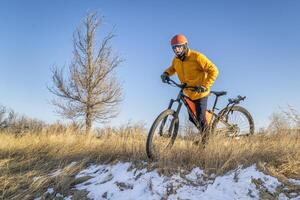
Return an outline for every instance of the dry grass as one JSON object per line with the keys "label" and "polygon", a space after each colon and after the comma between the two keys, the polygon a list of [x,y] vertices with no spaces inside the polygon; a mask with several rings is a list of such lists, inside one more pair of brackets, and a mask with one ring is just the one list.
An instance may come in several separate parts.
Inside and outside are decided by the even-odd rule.
{"label": "dry grass", "polygon": [[165,155],[163,162],[161,167],[173,165],[176,167],[187,167],[187,169],[196,166],[200,166],[210,172],[221,174],[235,168],[239,165],[247,166],[260,163],[275,168],[277,172],[285,176],[296,178],[300,178],[300,134],[278,134],[269,136],[259,135],[238,139],[233,139],[216,136],[212,137],[205,149],[195,147],[191,142],[183,141],[177,141],[175,147]]}
{"label": "dry grass", "polygon": [[[74,179],[74,175],[81,169],[92,163],[106,163],[120,160],[127,161],[131,161],[139,165],[146,165],[143,161],[147,161],[145,149],[146,134],[138,129],[123,129],[116,133],[108,132],[98,137],[75,134],[70,131],[66,131],[53,133],[29,134],[19,137],[6,133],[0,134],[0,198],[5,199],[31,199],[40,195],[45,192],[47,188],[52,187],[58,192],[66,195],[70,193],[70,188],[79,181]],[[285,177],[300,179],[300,134],[279,134],[268,136],[254,136],[237,140],[220,137],[216,136],[210,139],[209,143],[205,149],[194,146],[190,141],[178,140],[175,145],[170,151],[165,153],[164,157],[158,162],[148,162],[147,167],[150,168],[157,167],[162,172],[173,172],[179,169],[188,170],[195,166],[199,166],[205,169],[209,172],[218,173],[223,173],[235,168],[239,165],[247,166],[256,163],[262,168],[273,175],[284,179]],[[56,169],[62,169],[62,173],[58,176],[50,176]],[[77,164],[68,165],[75,161]]]}
{"label": "dry grass", "polygon": [[[65,186],[61,188],[63,182],[67,179],[73,176],[83,167],[92,162],[111,162],[117,160],[138,160],[145,159],[145,155],[143,146],[145,139],[143,135],[130,131],[124,131],[118,134],[114,134],[107,133],[98,138],[94,136],[88,135],[73,134],[68,131],[60,133],[27,134],[21,137],[10,134],[0,134],[0,199],[11,199],[14,197],[17,199],[32,198],[32,195],[38,194],[50,186],[54,187],[64,194],[69,188]],[[63,173],[57,177],[52,177],[48,175],[58,169],[63,169]],[[74,161],[78,163],[69,169],[68,165]],[[41,177],[35,181],[34,177]],[[29,193],[31,195],[26,197]]]}

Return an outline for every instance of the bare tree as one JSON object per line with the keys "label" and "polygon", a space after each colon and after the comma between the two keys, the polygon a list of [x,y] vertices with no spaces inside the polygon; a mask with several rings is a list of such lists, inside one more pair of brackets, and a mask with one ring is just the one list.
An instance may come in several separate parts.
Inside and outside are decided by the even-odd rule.
{"label": "bare tree", "polygon": [[52,99],[52,103],[56,106],[58,113],[66,118],[84,120],[86,133],[89,133],[91,129],[93,121],[103,122],[117,116],[118,112],[118,105],[122,99],[122,89],[115,76],[115,69],[122,61],[119,56],[113,55],[112,47],[110,41],[115,36],[111,33],[106,35],[100,44],[97,45],[95,35],[103,19],[98,17],[97,13],[89,13],[86,17],[84,22],[77,29],[73,35],[73,60],[69,66],[68,75],[64,74],[63,69],[56,66],[53,66],[52,73],[53,86],[47,88],[59,98]]}
{"label": "bare tree", "polygon": [[6,111],[6,107],[5,107],[1,105],[0,106],[0,129],[5,126],[6,122],[5,117]]}
{"label": "bare tree", "polygon": [[272,134],[277,133],[283,133],[291,129],[291,124],[289,119],[285,116],[283,112],[274,112],[270,117],[270,123],[267,128],[267,131]]}

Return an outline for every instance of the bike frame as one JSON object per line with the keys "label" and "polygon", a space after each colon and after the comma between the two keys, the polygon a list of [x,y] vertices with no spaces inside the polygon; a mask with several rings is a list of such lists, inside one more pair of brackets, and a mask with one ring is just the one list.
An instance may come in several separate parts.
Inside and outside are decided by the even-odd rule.
{"label": "bike frame", "polygon": [[[172,80],[170,79],[168,83],[172,83],[178,87],[182,88],[181,89],[176,99],[171,99],[168,106],[168,109],[171,109],[174,103],[177,102],[178,106],[175,112],[174,119],[178,119],[178,116],[181,109],[183,103],[185,105],[188,111],[188,112],[193,119],[195,123],[198,130],[202,129],[200,123],[195,115],[192,111],[187,102],[185,98],[192,100],[187,96],[185,95],[183,91],[186,87],[186,85],[182,85],[178,84]],[[243,97],[239,96],[235,99],[229,99],[229,102],[225,108],[223,109],[224,111],[219,117],[217,113],[215,113],[215,110],[220,110],[216,107],[217,103],[220,96],[216,95],[213,106],[211,110],[206,110],[212,114],[212,119],[209,125],[209,127],[210,127],[213,120],[214,119],[218,117],[220,118],[227,115],[232,109],[235,105],[239,104],[240,101],[245,99],[247,97]],[[167,119],[167,118],[163,120],[163,121],[160,128],[160,133],[161,133]],[[172,129],[174,124],[174,120],[173,120],[169,130],[169,133],[171,133],[171,129]],[[227,125],[230,126],[226,121],[222,121]]]}
{"label": "bike frame", "polygon": [[[192,101],[190,98],[183,93],[183,89],[181,89],[176,99],[171,99],[169,103],[168,109],[171,109],[174,103],[177,102],[178,104],[178,106],[175,112],[175,117],[178,117],[179,113],[181,109],[183,103],[186,107],[188,112],[193,119],[195,123],[197,128],[200,130],[201,126],[200,123],[195,115],[188,104],[186,100],[186,98]],[[216,96],[213,106],[211,110],[207,110],[214,116],[212,117],[216,117],[218,115],[215,112],[217,103],[218,101],[218,96]]]}

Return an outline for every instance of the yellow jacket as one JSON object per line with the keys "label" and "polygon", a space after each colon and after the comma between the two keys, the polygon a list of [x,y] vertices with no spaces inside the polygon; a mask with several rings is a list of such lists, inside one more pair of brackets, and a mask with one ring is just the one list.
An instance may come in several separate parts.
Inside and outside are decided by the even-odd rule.
{"label": "yellow jacket", "polygon": [[207,87],[208,91],[203,93],[199,93],[195,92],[190,89],[185,89],[183,92],[193,100],[199,99],[208,96],[210,92],[210,88],[213,84],[218,75],[218,69],[207,57],[200,53],[193,50],[189,49],[188,53],[186,57],[183,61],[175,57],[172,62],[172,65],[165,71],[171,76],[177,73],[179,79],[181,83],[185,83],[189,86],[202,86]]}

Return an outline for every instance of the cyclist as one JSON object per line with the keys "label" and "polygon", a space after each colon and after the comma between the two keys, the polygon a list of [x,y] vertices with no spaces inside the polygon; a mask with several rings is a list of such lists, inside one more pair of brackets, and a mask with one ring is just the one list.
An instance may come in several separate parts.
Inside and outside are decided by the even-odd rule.
{"label": "cyclist", "polygon": [[[191,100],[188,104],[192,103],[194,108],[197,119],[200,123],[201,127],[202,138],[202,142],[205,143],[206,138],[207,134],[207,127],[208,127],[206,119],[207,101],[210,90],[218,75],[218,69],[206,56],[201,53],[191,49],[188,46],[188,41],[186,37],[182,33],[174,36],[171,40],[171,45],[174,52],[175,56],[170,67],[165,70],[161,77],[161,78],[164,83],[168,81],[169,77],[176,73],[181,83],[185,83],[189,86],[194,86],[197,88],[195,90],[185,89],[184,92]],[[189,120],[196,125],[193,119],[190,114]]]}

